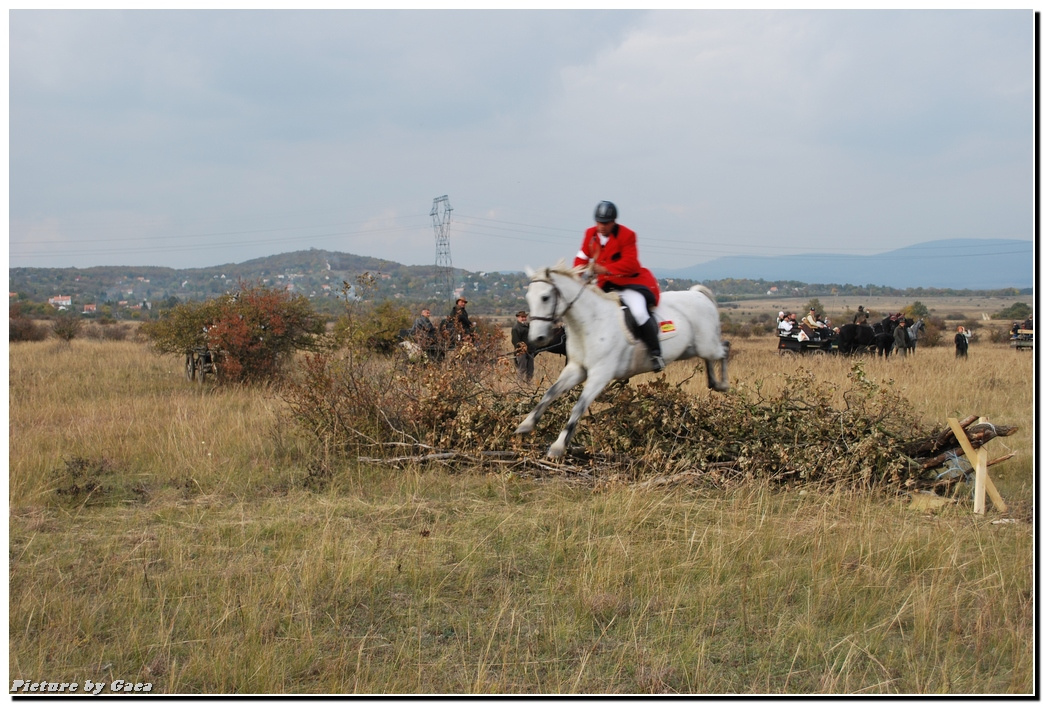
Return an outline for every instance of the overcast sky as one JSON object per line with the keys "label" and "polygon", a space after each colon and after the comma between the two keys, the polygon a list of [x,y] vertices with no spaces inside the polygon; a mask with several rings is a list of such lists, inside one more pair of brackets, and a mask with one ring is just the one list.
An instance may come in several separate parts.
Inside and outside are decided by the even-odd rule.
{"label": "overcast sky", "polygon": [[515,270],[571,259],[600,199],[616,202],[622,223],[637,231],[642,261],[651,268],[676,268],[730,254],[877,253],[924,241],[952,238],[1033,239],[1033,14],[1027,9],[996,11],[591,11],[44,11],[10,11],[9,265],[43,267],[114,265],[210,266],[314,247],[414,264],[436,263],[433,198],[449,195],[451,262],[470,271]]}

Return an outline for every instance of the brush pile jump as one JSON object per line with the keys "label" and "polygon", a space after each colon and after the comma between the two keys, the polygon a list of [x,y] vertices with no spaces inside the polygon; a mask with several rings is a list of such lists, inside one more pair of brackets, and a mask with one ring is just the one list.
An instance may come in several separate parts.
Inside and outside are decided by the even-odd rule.
{"label": "brush pile jump", "polygon": [[[606,388],[589,408],[585,422],[579,425],[563,459],[545,460],[544,452],[551,435],[564,425],[581,391],[574,388],[546,410],[542,429],[523,436],[514,431],[544,391],[541,387],[506,389],[483,380],[490,367],[487,363],[396,372],[376,386],[358,371],[315,356],[302,383],[283,392],[301,429],[313,434],[324,454],[393,468],[433,464],[464,471],[512,473],[517,476],[556,477],[655,484],[686,482],[718,486],[760,479],[780,485],[806,484],[910,492],[921,490],[943,493],[971,480],[983,455],[992,466],[1014,455],[979,451],[987,442],[1016,432],[1017,427],[992,424],[972,415],[947,427],[920,417],[891,381],[878,383],[868,378],[859,361],[853,364],[846,384],[822,383],[803,367],[774,376],[771,392],[757,382],[735,386],[728,394],[687,393],[683,388],[689,379],[670,384],[662,374],[645,383],[617,382]],[[703,371],[702,365],[693,366],[692,376]]]}

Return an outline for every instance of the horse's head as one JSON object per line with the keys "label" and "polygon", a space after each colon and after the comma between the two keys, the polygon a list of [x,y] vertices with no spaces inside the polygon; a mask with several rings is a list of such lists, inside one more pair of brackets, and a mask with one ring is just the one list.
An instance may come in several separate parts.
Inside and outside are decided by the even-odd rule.
{"label": "horse's head", "polygon": [[556,265],[536,270],[526,267],[526,272],[530,279],[526,295],[529,311],[529,343],[536,347],[549,344],[555,333],[554,327],[566,316],[589,282],[584,276],[584,268],[573,268],[560,261]]}
{"label": "horse's head", "polygon": [[526,273],[531,277],[525,296],[529,311],[529,327],[528,340],[530,345],[537,347],[547,344],[550,339],[554,325],[560,318],[561,312],[558,308],[563,308],[565,304],[562,298],[560,291],[552,279],[552,273],[550,267],[535,271],[526,267]]}

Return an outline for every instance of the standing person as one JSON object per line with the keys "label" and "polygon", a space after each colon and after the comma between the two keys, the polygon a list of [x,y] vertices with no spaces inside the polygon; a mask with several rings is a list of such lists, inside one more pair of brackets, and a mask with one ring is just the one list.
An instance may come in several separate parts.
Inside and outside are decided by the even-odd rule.
{"label": "standing person", "polygon": [[911,345],[907,323],[907,319],[903,317],[898,320],[899,321],[893,332],[894,340],[894,350],[901,356],[906,356],[908,350]]}
{"label": "standing person", "polygon": [[908,331],[910,343],[909,349],[910,353],[914,354],[917,346],[917,342],[925,328],[924,320],[920,317],[914,324],[910,326]]}
{"label": "standing person", "polygon": [[468,302],[467,299],[461,296],[456,300],[454,308],[450,315],[455,325],[457,338],[460,341],[470,340],[471,332],[475,324],[470,321],[466,308]]}
{"label": "standing person", "polygon": [[602,201],[596,207],[594,215],[596,226],[586,229],[581,247],[574,260],[574,267],[587,266],[597,277],[597,284],[603,291],[618,291],[621,300],[629,309],[639,328],[639,336],[648,348],[654,372],[661,372],[666,364],[663,358],[659,341],[659,326],[649,310],[658,304],[660,291],[656,277],[639,263],[635,231],[616,223],[617,207],[609,201]]}
{"label": "standing person", "polygon": [[956,351],[956,358],[967,358],[968,354],[969,338],[971,333],[962,326],[959,326],[954,339]]}
{"label": "standing person", "polygon": [[529,328],[527,311],[521,310],[516,313],[516,320],[511,331],[512,343],[515,355],[515,363],[519,379],[527,382],[531,381],[534,371],[534,355],[529,352],[527,343]]}
{"label": "standing person", "polygon": [[437,357],[437,332],[435,327],[430,318],[430,309],[426,307],[421,310],[420,315],[416,318],[410,332],[416,344],[430,357]]}

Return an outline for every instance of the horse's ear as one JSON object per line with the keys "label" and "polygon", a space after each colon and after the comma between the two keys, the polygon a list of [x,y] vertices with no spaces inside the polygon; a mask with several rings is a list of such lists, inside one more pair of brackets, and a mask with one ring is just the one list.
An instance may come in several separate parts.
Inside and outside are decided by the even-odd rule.
{"label": "horse's ear", "polygon": [[524,268],[525,273],[530,279],[534,277],[536,273],[536,271],[529,266],[527,264]]}

